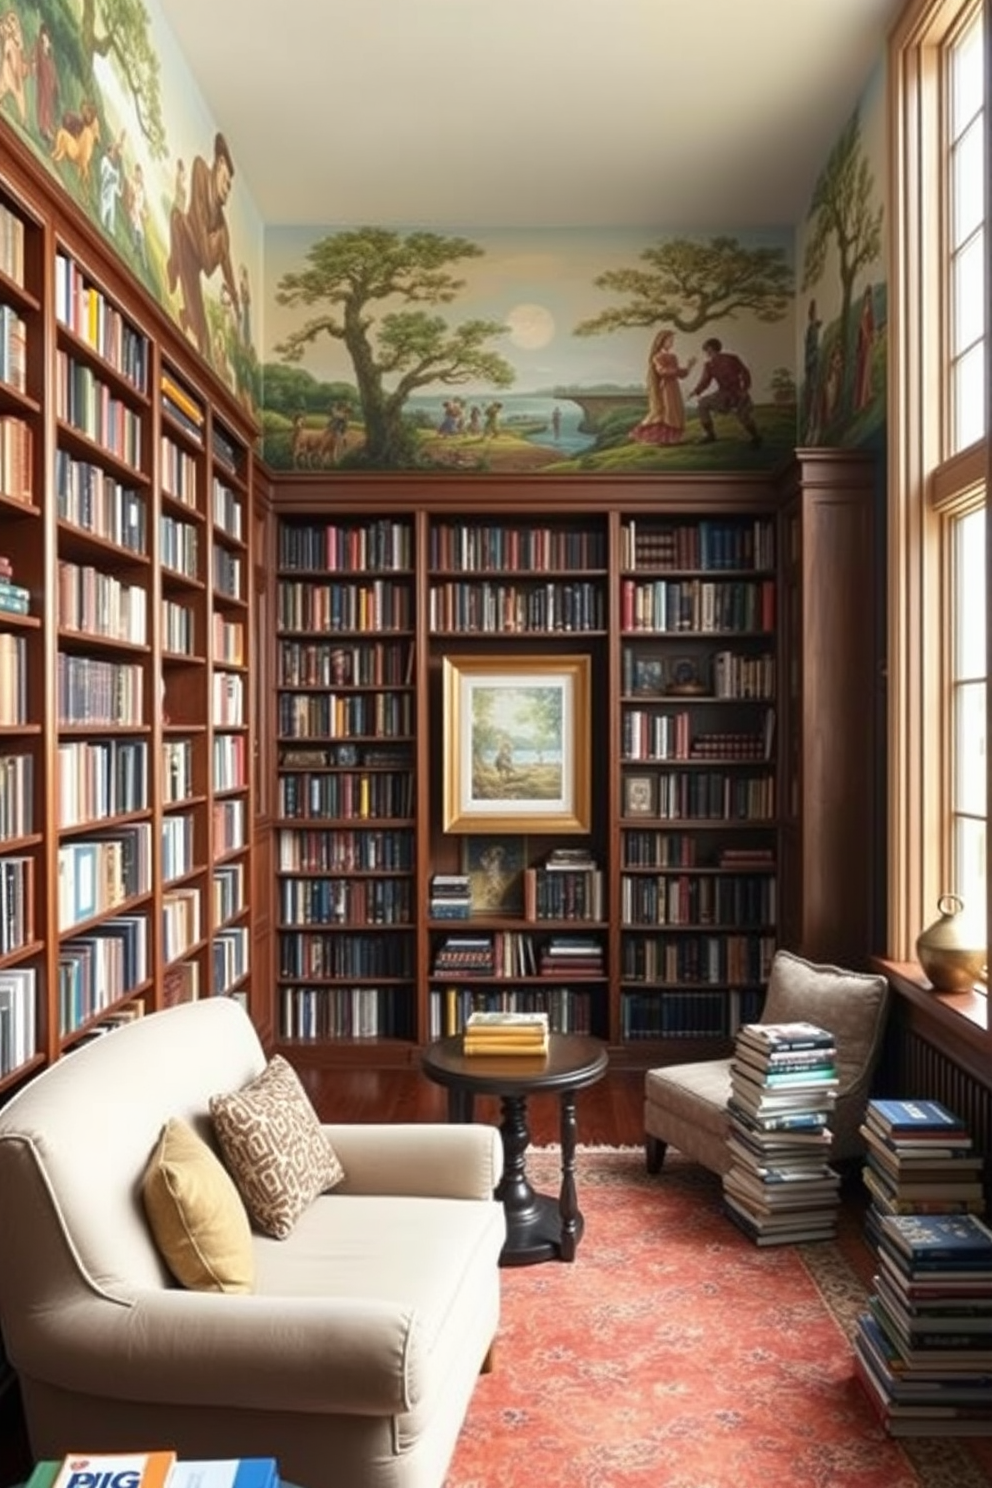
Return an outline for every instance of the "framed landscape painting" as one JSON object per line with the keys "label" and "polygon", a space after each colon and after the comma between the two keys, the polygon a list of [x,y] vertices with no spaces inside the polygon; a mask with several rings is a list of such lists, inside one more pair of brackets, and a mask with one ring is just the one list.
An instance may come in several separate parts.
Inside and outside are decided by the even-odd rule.
{"label": "framed landscape painting", "polygon": [[542,657],[459,656],[443,658],[444,731],[443,788],[443,823],[445,831],[521,833],[534,832],[581,833],[590,830],[590,657],[567,655]]}

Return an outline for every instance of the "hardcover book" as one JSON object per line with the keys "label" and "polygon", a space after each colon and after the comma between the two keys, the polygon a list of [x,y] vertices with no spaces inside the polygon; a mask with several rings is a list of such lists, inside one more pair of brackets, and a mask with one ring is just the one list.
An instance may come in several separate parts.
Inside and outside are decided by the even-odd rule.
{"label": "hardcover book", "polygon": [[911,1258],[914,1265],[918,1262],[961,1262],[971,1267],[979,1262],[992,1269],[992,1231],[975,1215],[919,1215],[885,1215],[881,1222],[883,1236],[903,1254]]}
{"label": "hardcover book", "polygon": [[868,1120],[879,1127],[882,1132],[893,1135],[908,1135],[933,1134],[966,1137],[967,1133],[960,1119],[937,1100],[874,1099],[869,1102],[867,1112]]}
{"label": "hardcover book", "polygon": [[742,1025],[736,1037],[758,1048],[769,1050],[832,1049],[836,1043],[833,1034],[810,1022],[802,1020],[775,1023],[755,1023]]}

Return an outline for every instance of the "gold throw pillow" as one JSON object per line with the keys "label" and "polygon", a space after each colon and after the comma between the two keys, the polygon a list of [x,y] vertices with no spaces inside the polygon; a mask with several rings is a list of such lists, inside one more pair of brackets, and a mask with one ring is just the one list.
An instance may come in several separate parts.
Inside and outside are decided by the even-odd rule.
{"label": "gold throw pillow", "polygon": [[149,1224],[160,1252],[172,1275],[187,1289],[206,1291],[246,1293],[254,1290],[254,1260],[248,1215],[235,1185],[220,1159],[186,1122],[173,1117],[165,1125],[143,1177],[142,1196]]}

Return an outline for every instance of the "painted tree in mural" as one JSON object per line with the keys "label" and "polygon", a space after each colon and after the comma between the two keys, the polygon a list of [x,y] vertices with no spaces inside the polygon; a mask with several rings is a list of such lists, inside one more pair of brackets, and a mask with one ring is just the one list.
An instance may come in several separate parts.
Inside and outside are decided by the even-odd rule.
{"label": "painted tree in mural", "polygon": [[149,17],[142,0],[81,0],[80,37],[86,65],[91,76],[95,58],[99,55],[111,61],[131,100],[140,129],[154,158],[163,160],[168,152],[160,95],[160,64],[149,33]]}
{"label": "painted tree in mural", "polygon": [[744,247],[735,237],[719,236],[703,241],[679,237],[650,246],[639,255],[644,266],[608,270],[594,279],[596,287],[622,297],[625,301],[577,324],[574,335],[592,336],[629,328],[671,327],[685,333],[697,334],[714,321],[723,321],[745,310],[764,323],[781,320],[791,310],[794,276],[781,247]]}
{"label": "painted tree in mural", "polygon": [[444,317],[416,309],[384,309],[377,321],[372,306],[397,304],[434,306],[451,303],[465,284],[449,268],[458,261],[481,256],[484,250],[469,240],[426,232],[399,233],[384,229],[367,227],[319,239],[306,253],[306,268],[282,276],[275,296],[281,305],[313,307],[318,311],[275,349],[285,362],[299,362],[307,346],[325,335],[342,342],[352,361],[365,427],[364,462],[379,468],[407,465],[413,453],[403,418],[406,401],[417,389],[433,385],[456,387],[477,379],[495,387],[509,387],[516,376],[511,366],[485,343],[507,330],[501,323],[476,319],[452,327]]}
{"label": "painted tree in mural", "polygon": [[823,275],[831,245],[836,251],[841,292],[841,305],[838,326],[839,365],[845,374],[850,365],[851,311],[855,283],[859,272],[878,259],[881,253],[884,207],[877,202],[873,174],[862,148],[859,113],[856,109],[836,143],[814,188],[807,219],[813,224],[804,255],[803,291],[816,285]]}

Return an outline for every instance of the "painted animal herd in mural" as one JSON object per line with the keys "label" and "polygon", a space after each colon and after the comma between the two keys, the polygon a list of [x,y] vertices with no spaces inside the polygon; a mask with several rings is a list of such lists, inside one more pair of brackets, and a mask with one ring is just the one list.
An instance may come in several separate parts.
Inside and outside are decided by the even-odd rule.
{"label": "painted animal herd in mural", "polygon": [[[643,330],[643,352],[626,385],[598,390],[578,379],[547,388],[541,410],[511,411],[519,371],[504,338],[539,345],[543,311],[522,286],[516,321],[471,314],[471,272],[487,250],[473,239],[441,233],[366,227],[317,235],[268,291],[284,328],[262,366],[253,340],[251,275],[233,245],[228,213],[235,171],[233,151],[220,131],[189,162],[170,153],[158,54],[148,13],[141,0],[44,0],[0,14],[0,111],[108,238],[121,258],[241,400],[261,413],[265,456],[273,466],[298,469],[419,468],[631,471],[762,467],[798,443],[865,443],[878,436],[884,413],[886,293],[881,265],[883,212],[855,110],[815,183],[808,213],[801,275],[792,268],[791,245],[740,235],[660,237],[592,280],[596,309],[567,328],[577,342]],[[805,307],[799,376],[785,358],[757,383],[753,371],[763,326],[795,321],[799,298]],[[565,442],[562,422],[569,417],[581,436]],[[170,191],[159,189],[168,167]]]}

